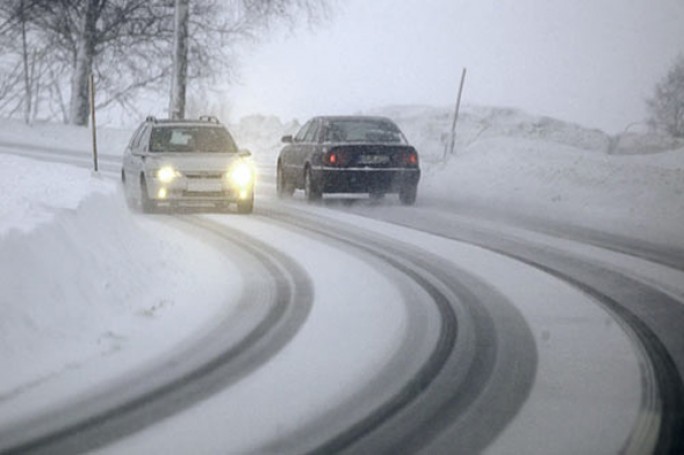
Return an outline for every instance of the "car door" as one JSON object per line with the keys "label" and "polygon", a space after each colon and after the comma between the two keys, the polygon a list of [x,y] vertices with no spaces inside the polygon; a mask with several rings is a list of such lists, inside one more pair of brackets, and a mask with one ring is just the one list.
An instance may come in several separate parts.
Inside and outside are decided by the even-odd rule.
{"label": "car door", "polygon": [[313,167],[319,167],[321,163],[320,157],[318,155],[318,139],[321,126],[321,120],[313,120],[311,127],[307,131],[305,136],[303,145],[305,157],[304,159],[305,163],[309,163]]}
{"label": "car door", "polygon": [[131,183],[139,189],[140,181],[140,176],[144,171],[144,165],[145,155],[147,151],[147,144],[149,140],[149,135],[151,128],[147,125],[143,125],[138,135],[134,137],[131,145],[130,164],[130,173],[127,177],[132,178]]}
{"label": "car door", "polygon": [[303,185],[303,173],[305,160],[304,149],[305,144],[304,139],[313,122],[311,120],[303,125],[294,137],[292,143],[285,147],[282,156],[282,161],[283,169],[287,174],[287,179],[290,181],[295,183],[295,186],[301,188]]}

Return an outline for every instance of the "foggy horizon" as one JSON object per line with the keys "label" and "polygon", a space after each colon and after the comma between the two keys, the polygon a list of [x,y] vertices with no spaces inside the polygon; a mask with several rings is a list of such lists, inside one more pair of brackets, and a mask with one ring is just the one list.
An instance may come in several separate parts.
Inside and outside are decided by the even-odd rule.
{"label": "foggy horizon", "polygon": [[296,118],[300,121],[317,114],[349,114],[390,105],[427,105],[445,107],[454,105],[463,66],[468,70],[462,104],[518,108],[535,115],[545,115],[615,133],[647,118],[646,101],[682,49],[684,5],[674,0],[654,4],[645,0],[612,0],[598,4],[587,0],[569,3],[556,0],[540,5],[529,0],[499,6],[495,1],[471,3],[434,0],[423,2],[413,0],[397,5],[387,0],[370,3],[354,0],[338,7],[330,19],[312,29],[275,33],[262,43],[242,52],[239,82],[227,88],[225,98],[232,122],[251,114],[274,114],[285,120]]}

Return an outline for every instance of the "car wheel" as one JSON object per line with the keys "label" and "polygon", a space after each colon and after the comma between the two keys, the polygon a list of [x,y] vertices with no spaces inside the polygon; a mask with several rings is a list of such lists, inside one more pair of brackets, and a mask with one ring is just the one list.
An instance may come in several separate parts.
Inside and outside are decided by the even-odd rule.
{"label": "car wheel", "polygon": [[240,214],[249,214],[253,212],[254,202],[254,197],[253,193],[246,199],[237,201],[237,212]]}
{"label": "car wheel", "polygon": [[277,171],[277,193],[278,197],[282,198],[291,197],[293,194],[295,189],[293,185],[288,182],[285,175],[283,170],[280,164],[278,164]]}
{"label": "car wheel", "polygon": [[417,195],[417,185],[405,185],[400,188],[399,197],[400,202],[404,205],[412,205],[415,203]]}
{"label": "car wheel", "polygon": [[304,187],[305,197],[307,201],[312,202],[320,200],[322,196],[322,192],[318,189],[313,181],[310,168],[307,167],[305,171]]}
{"label": "car wheel", "polygon": [[157,206],[154,200],[150,199],[148,194],[146,182],[144,177],[141,177],[140,188],[140,208],[143,213],[152,213],[156,211]]}

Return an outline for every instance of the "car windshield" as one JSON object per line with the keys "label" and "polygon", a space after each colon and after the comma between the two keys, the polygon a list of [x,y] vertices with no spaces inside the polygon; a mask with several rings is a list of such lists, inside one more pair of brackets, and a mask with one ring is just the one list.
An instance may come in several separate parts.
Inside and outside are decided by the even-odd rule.
{"label": "car windshield", "polygon": [[237,153],[237,148],[233,139],[225,128],[221,127],[189,126],[161,126],[153,128],[150,140],[150,152],[186,152],[209,153]]}
{"label": "car windshield", "polygon": [[331,121],[328,125],[324,139],[325,142],[354,142],[377,143],[405,143],[404,138],[398,127],[388,120],[377,119],[345,119]]}

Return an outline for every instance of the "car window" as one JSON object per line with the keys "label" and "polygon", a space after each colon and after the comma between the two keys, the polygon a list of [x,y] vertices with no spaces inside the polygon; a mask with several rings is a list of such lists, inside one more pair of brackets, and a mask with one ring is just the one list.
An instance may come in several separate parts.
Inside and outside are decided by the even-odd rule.
{"label": "car window", "polygon": [[131,137],[128,147],[132,149],[132,148],[136,147],[139,141],[139,138],[143,129],[145,125],[146,124],[141,124],[135,131]]}
{"label": "car window", "polygon": [[318,136],[318,132],[320,128],[320,122],[312,122],[312,123],[306,134],[304,138],[304,142],[310,143],[315,142]]}
{"label": "car window", "polygon": [[303,142],[306,134],[311,126],[313,122],[309,121],[299,130],[297,134],[294,138],[294,142]]}
{"label": "car window", "polygon": [[210,153],[237,153],[237,148],[233,139],[225,128],[221,127],[184,126],[173,125],[175,126],[160,126],[153,128],[150,140],[150,152],[187,152]]}
{"label": "car window", "polygon": [[389,120],[379,119],[340,119],[333,120],[328,123],[324,139],[325,142],[356,142],[379,143],[404,143],[406,142],[399,128]]}

